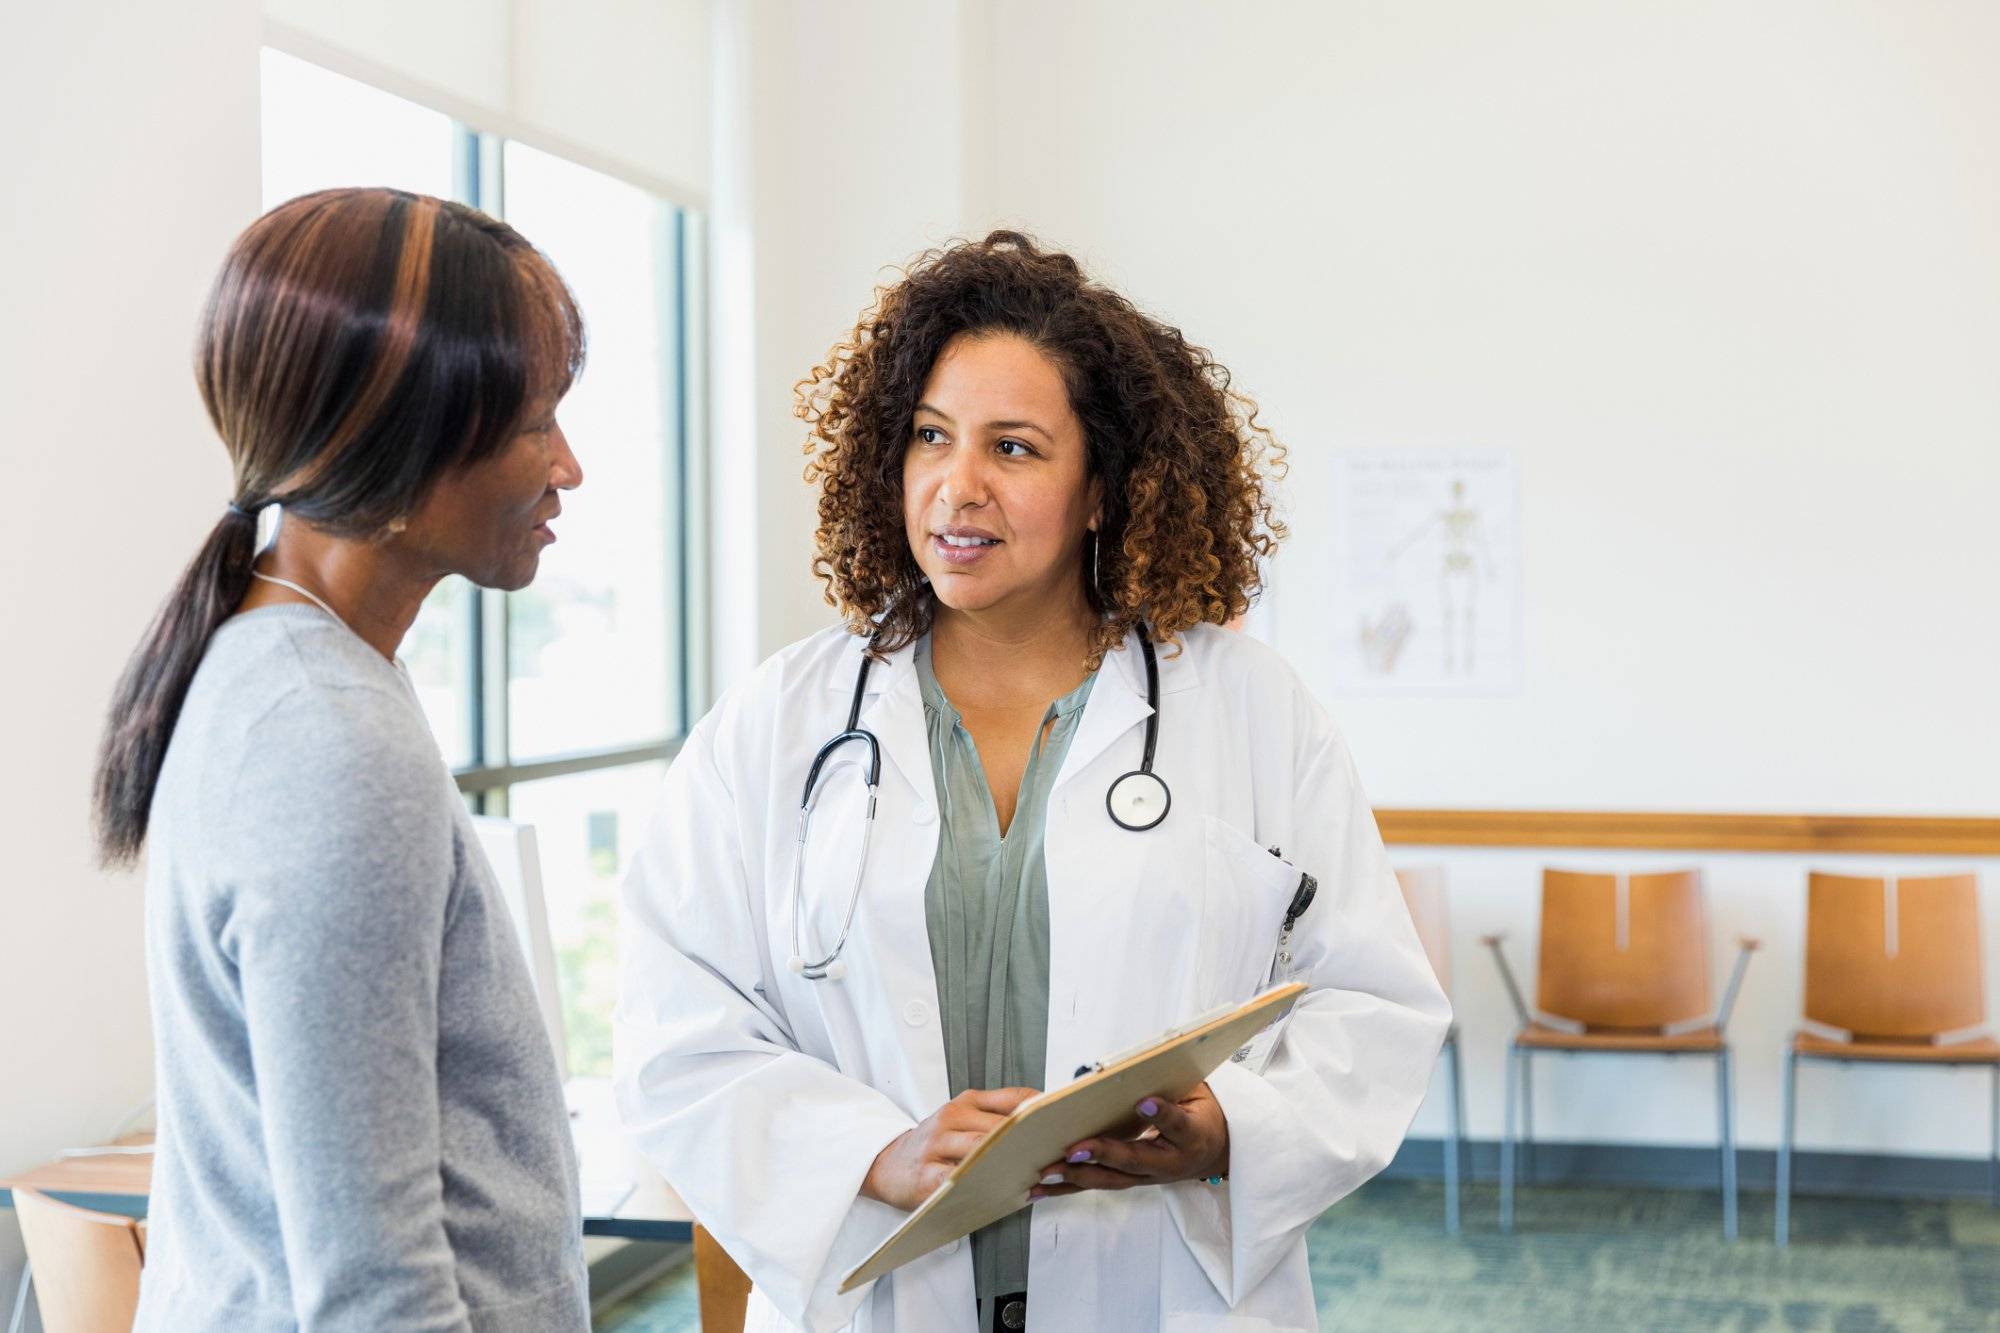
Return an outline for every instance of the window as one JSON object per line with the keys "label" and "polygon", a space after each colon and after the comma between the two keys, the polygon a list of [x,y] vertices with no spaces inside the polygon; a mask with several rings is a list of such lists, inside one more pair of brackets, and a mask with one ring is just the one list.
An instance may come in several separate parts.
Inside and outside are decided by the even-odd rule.
{"label": "window", "polygon": [[642,743],[684,730],[678,635],[668,632],[679,551],[663,515],[679,506],[674,469],[679,414],[677,280],[681,259],[673,209],[631,186],[516,143],[507,143],[503,155],[508,218],[549,255],[571,285],[587,315],[591,343],[588,370],[564,404],[562,421],[584,467],[586,484],[566,498],[560,541],[545,560],[546,576],[510,598],[508,707],[513,755],[537,756]]}
{"label": "window", "polygon": [[699,705],[692,604],[689,367],[697,353],[700,218],[644,190],[267,48],[261,55],[264,207],[315,189],[354,184],[388,185],[466,202],[505,218],[549,257],[578,296],[590,341],[588,365],[559,413],[586,479],[564,498],[564,513],[534,586],[511,594],[477,589],[454,576],[432,592],[401,650],[436,736],[472,809],[536,826],[561,984],[572,1074],[608,1074],[615,949],[615,892],[669,759]]}

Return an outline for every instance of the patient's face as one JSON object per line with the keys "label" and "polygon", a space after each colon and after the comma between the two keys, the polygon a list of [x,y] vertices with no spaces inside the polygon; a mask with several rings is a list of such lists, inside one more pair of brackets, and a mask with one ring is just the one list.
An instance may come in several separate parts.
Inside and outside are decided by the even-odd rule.
{"label": "patient's face", "polygon": [[581,484],[582,471],[550,406],[528,414],[525,427],[491,457],[454,470],[439,480],[411,517],[398,539],[415,558],[444,574],[459,573],[478,586],[510,590],[526,587],[537,574],[541,552],[557,539],[551,523],[561,511],[560,493]]}

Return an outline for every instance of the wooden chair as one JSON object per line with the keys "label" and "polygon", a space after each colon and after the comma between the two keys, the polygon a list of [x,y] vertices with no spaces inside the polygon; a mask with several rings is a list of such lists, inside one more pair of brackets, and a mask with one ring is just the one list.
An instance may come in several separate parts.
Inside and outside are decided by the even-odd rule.
{"label": "wooden chair", "polygon": [[697,1224],[693,1233],[701,1333],[743,1333],[751,1284],[747,1276],[706,1229]]}
{"label": "wooden chair", "polygon": [[1846,1035],[1832,1038],[1803,1029],[1792,1032],[1784,1048],[1781,1140],[1777,1165],[1776,1243],[1788,1244],[1792,1153],[1795,1123],[1797,1066],[1801,1061],[1856,1062],[1953,1067],[1986,1066],[1991,1072],[1988,1201],[2000,1205],[2000,1043],[1980,1030],[1986,1021],[1977,885],[1975,875],[1871,878],[1812,873],[1809,877],[1803,1018]]}
{"label": "wooden chair", "polygon": [[32,1189],[14,1189],[12,1197],[23,1239],[44,1333],[129,1333],[136,1315],[144,1247],[144,1225],[133,1218],[75,1207]]}
{"label": "wooden chair", "polygon": [[1502,950],[1503,934],[1484,937],[1481,942],[1491,949],[1521,1024],[1510,1045],[1501,1162],[1501,1228],[1512,1230],[1517,1105],[1520,1109],[1528,1179],[1533,1180],[1532,1057],[1539,1052],[1692,1056],[1716,1061],[1719,1168],[1726,1239],[1737,1235],[1736,1171],[1727,1022],[1757,940],[1739,939],[1739,953],[1719,1007],[1711,1015],[1707,928],[1700,874],[1695,871],[1637,875],[1593,874],[1548,870],[1544,872],[1535,1011],[1529,1011]]}
{"label": "wooden chair", "polygon": [[[1443,868],[1434,866],[1397,869],[1396,875],[1421,943],[1440,984],[1449,996],[1451,985],[1448,906]],[[1454,1021],[1444,1039],[1443,1052],[1451,1083],[1448,1136],[1444,1146],[1443,1165],[1446,1199],[1446,1231],[1454,1236],[1460,1233],[1460,1190],[1464,1136],[1464,1092],[1458,1026]]]}

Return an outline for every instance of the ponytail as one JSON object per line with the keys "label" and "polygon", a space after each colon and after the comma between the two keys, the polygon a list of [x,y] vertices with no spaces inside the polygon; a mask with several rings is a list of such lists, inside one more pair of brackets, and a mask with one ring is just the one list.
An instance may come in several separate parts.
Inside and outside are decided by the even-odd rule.
{"label": "ponytail", "polygon": [[136,859],[145,842],[153,795],[186,694],[214,631],[240,604],[249,591],[258,524],[255,514],[232,504],[216,525],[153,620],[116,686],[100,751],[93,792],[97,848],[103,865],[127,865]]}

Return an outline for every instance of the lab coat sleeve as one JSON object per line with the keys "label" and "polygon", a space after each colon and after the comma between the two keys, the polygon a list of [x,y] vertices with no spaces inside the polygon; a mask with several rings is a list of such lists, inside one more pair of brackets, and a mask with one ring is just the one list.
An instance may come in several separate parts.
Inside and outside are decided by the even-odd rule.
{"label": "lab coat sleeve", "polygon": [[[811,1329],[837,1329],[850,1321],[869,1289],[836,1296],[838,1284],[905,1216],[899,1209],[858,1196],[864,1177],[880,1150],[914,1123],[889,1097],[797,1048],[768,973],[762,886],[745,865],[739,810],[714,752],[713,715],[691,737],[668,775],[658,816],[624,883],[621,981],[614,1036],[615,1093],[626,1132],[764,1295],[794,1322]],[[754,821],[777,817],[777,811],[748,811]]]}
{"label": "lab coat sleeve", "polygon": [[1227,1061],[1207,1080],[1228,1121],[1229,1177],[1219,1186],[1191,1180],[1166,1186],[1169,1213],[1221,1298],[1233,1308],[1263,1281],[1321,1213],[1377,1173],[1394,1156],[1423,1097],[1450,1018],[1449,1005],[1426,959],[1345,746],[1318,704],[1304,700],[1307,734],[1296,761],[1296,799],[1284,841],[1285,859],[1319,879],[1317,898],[1294,929],[1297,976],[1311,987],[1295,1007],[1267,1066],[1261,1072]]}

